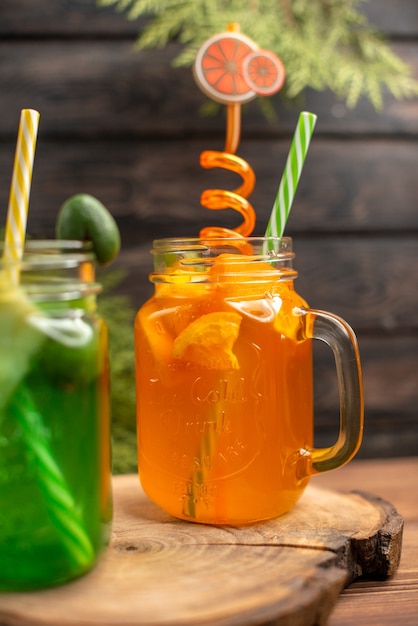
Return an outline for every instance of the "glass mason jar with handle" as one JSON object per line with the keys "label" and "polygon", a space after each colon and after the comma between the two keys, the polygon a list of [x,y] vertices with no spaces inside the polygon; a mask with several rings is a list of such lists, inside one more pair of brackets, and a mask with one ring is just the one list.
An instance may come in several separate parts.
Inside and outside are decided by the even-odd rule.
{"label": "glass mason jar with handle", "polygon": [[[107,328],[96,309],[96,297],[101,287],[94,280],[94,256],[87,243],[55,241],[27,241],[22,261],[15,265],[0,262],[0,590],[34,589],[66,582],[91,569],[109,539],[112,510],[111,492],[108,357]],[[18,275],[18,280],[11,280],[11,274]]]}
{"label": "glass mason jar with handle", "polygon": [[[153,249],[155,294],[139,309],[135,324],[138,446],[139,472],[142,486],[151,499],[170,514],[190,521],[221,524],[244,524],[275,517],[286,512],[296,503],[313,474],[340,467],[355,455],[361,442],[363,423],[363,396],[360,361],[355,334],[347,323],[331,313],[311,309],[294,288],[293,250],[291,238],[240,238],[233,239],[167,239],[155,241]],[[313,386],[312,339],[325,341],[334,353],[340,397],[340,429],[337,443],[319,450],[313,446]]]}

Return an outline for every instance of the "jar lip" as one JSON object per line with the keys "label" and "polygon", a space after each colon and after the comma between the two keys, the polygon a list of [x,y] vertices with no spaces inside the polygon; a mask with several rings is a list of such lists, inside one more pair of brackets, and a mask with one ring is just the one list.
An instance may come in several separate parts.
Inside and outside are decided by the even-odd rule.
{"label": "jar lip", "polygon": [[[81,240],[59,239],[26,239],[24,243],[24,250],[34,251],[45,250],[66,251],[67,250],[86,250],[88,251],[93,249],[92,242],[87,240],[83,241]],[[0,242],[0,250],[3,251],[5,247],[4,242]]]}
{"label": "jar lip", "polygon": [[90,241],[53,239],[29,239],[24,242],[23,254],[18,248],[17,252],[21,259],[15,259],[10,255],[4,255],[5,247],[3,242],[0,243],[0,266],[13,266],[17,265],[21,271],[34,269],[49,268],[68,268],[75,267],[84,261],[94,262],[95,258],[92,242]]}
{"label": "jar lip", "polygon": [[[154,240],[152,252],[154,259],[154,272],[149,276],[153,283],[170,282],[186,284],[232,282],[271,282],[273,275],[275,280],[293,280],[298,274],[291,266],[295,255],[292,249],[292,239],[288,237],[237,237],[202,238],[198,237],[180,238],[167,238]],[[246,265],[240,265],[244,261]]]}
{"label": "jar lip", "polygon": [[281,237],[267,236],[255,236],[243,237],[238,235],[235,237],[213,237],[208,238],[192,237],[175,237],[161,238],[153,240],[153,246],[158,249],[159,248],[169,246],[195,245],[200,246],[214,246],[233,244],[242,244],[247,243],[261,246],[269,243],[278,245],[279,243],[285,248],[292,249],[292,238],[288,236]]}
{"label": "jar lip", "polygon": [[230,252],[247,256],[250,255],[257,255],[270,259],[292,259],[294,256],[291,237],[256,236],[244,237],[238,235],[235,237],[216,237],[202,238],[198,237],[170,238],[154,239],[151,253],[156,257],[171,253],[180,254],[182,253],[215,256],[225,252]]}

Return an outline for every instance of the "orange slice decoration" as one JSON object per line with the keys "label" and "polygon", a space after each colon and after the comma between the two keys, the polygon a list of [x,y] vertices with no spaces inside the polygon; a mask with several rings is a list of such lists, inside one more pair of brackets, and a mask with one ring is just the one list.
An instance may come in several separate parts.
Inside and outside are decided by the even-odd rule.
{"label": "orange slice decoration", "polygon": [[214,100],[223,104],[246,103],[255,97],[256,93],[249,85],[243,72],[243,65],[246,58],[257,49],[257,45],[248,37],[238,32],[225,32],[209,38],[198,51],[193,68],[195,80],[205,94]]}
{"label": "orange slice decoration", "polygon": [[259,96],[268,96],[274,94],[282,88],[285,78],[285,69],[283,64],[279,58],[273,53],[267,50],[256,50],[245,57],[243,64],[243,76],[249,87]]}
{"label": "orange slice decoration", "polygon": [[216,210],[230,208],[239,212],[244,218],[244,222],[234,229],[220,227],[206,227],[200,231],[200,238],[229,237],[246,237],[250,235],[255,225],[255,210],[246,198],[252,191],[255,181],[254,173],[245,161],[234,156],[239,142],[241,104],[248,102],[258,95],[272,95],[283,86],[285,75],[284,67],[280,59],[272,52],[260,49],[253,40],[239,32],[239,24],[230,23],[227,31],[213,36],[204,43],[197,53],[193,67],[193,72],[196,83],[205,94],[213,100],[227,105],[227,132],[224,152],[205,151],[201,156],[201,166],[206,167],[218,167],[234,171],[242,176],[244,182],[237,190],[208,189],[201,195],[201,204],[207,208]]}

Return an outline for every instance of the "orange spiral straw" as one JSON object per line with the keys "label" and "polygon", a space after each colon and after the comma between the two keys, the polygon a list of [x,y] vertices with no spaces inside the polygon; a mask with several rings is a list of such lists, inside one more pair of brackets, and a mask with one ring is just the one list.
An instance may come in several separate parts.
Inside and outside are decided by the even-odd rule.
{"label": "orange spiral straw", "polygon": [[207,40],[198,51],[193,68],[195,80],[201,89],[212,99],[227,105],[227,123],[225,147],[223,152],[205,151],[201,154],[200,161],[201,166],[208,169],[217,167],[235,172],[242,177],[243,183],[233,191],[218,189],[206,189],[201,196],[201,204],[208,209],[217,210],[230,208],[239,212],[245,220],[233,230],[218,226],[203,228],[199,233],[201,238],[216,237],[246,237],[251,234],[255,226],[256,217],[254,209],[247,199],[255,186],[255,175],[248,163],[235,154],[239,143],[241,123],[241,104],[249,101],[257,95],[270,95],[280,89],[284,83],[285,73],[283,65],[279,58],[269,51],[259,49],[255,42],[239,32],[239,24],[233,23],[228,26],[227,32],[216,35]]}
{"label": "orange spiral straw", "polygon": [[246,161],[235,155],[224,152],[208,151],[203,151],[200,156],[200,162],[201,166],[207,169],[219,167],[239,174],[242,178],[243,182],[239,187],[232,191],[217,189],[208,189],[203,192],[200,199],[201,205],[209,209],[218,210],[230,208],[235,210],[241,214],[244,220],[240,225],[233,229],[216,226],[203,228],[199,234],[201,238],[215,237],[248,236],[254,230],[256,217],[255,212],[253,207],[246,198],[251,194],[255,184],[255,175],[253,170]]}
{"label": "orange spiral straw", "polygon": [[[227,106],[227,126],[224,152],[205,151],[200,154],[200,165],[206,169],[221,168],[238,174],[242,179],[242,184],[232,191],[221,189],[206,189],[201,196],[201,204],[208,209],[219,210],[230,208],[238,212],[243,217],[243,222],[233,229],[217,226],[200,229],[200,239],[235,238],[229,243],[238,248],[243,255],[253,255],[252,245],[245,238],[251,234],[255,226],[256,217],[254,209],[247,199],[253,190],[255,183],[255,175],[253,170],[245,160],[235,155],[239,143],[241,122],[241,104],[250,100],[258,94],[267,95],[278,90],[284,82],[284,69],[281,61],[270,52],[261,50],[252,40],[238,32],[239,28],[237,24],[230,24],[227,32],[216,35],[205,42],[199,50],[193,68],[195,79],[200,88],[211,98]],[[201,485],[205,484],[207,474],[211,470],[206,470],[204,459],[212,457],[217,445],[217,437],[212,433],[205,432],[201,440],[197,452],[201,470],[192,470],[190,496],[185,503],[184,514],[196,519],[196,504],[199,500],[199,490]],[[222,519],[224,503],[217,498],[216,513]]]}
{"label": "orange spiral straw", "polygon": [[241,105],[236,103],[227,105],[227,115],[226,136],[224,152],[235,154],[236,150],[237,150],[240,138],[241,122]]}

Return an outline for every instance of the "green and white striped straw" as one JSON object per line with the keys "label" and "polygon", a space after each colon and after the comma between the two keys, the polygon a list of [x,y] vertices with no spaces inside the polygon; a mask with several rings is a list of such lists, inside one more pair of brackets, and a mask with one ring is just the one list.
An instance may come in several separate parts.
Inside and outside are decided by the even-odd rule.
{"label": "green and white striped straw", "polygon": [[82,513],[74,499],[64,476],[53,456],[45,439],[38,434],[46,430],[41,417],[28,391],[22,385],[15,394],[12,409],[22,430],[26,445],[33,455],[33,462],[36,468],[39,481],[39,486],[45,500],[45,506],[66,551],[68,558],[77,573],[84,571],[93,563],[95,555],[94,549],[82,518]]}
{"label": "green and white striped straw", "polygon": [[273,206],[269,221],[265,232],[265,236],[282,237],[297,188],[304,163],[317,118],[315,114],[307,112],[302,112],[299,117],[297,125],[292,141],[285,168]]}

